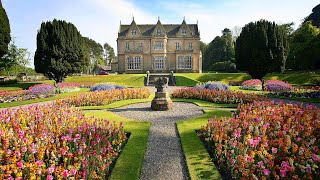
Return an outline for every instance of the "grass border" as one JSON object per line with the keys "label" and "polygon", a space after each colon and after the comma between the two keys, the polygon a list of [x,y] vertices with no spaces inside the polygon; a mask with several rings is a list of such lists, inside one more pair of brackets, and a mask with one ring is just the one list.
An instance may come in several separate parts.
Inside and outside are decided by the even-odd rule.
{"label": "grass border", "polygon": [[80,109],[84,110],[86,116],[95,116],[96,118],[100,118],[107,119],[111,121],[116,121],[116,123],[124,122],[124,127],[126,132],[130,132],[131,134],[121,154],[117,160],[111,174],[109,178],[111,180],[120,180],[135,179],[139,179],[146,149],[149,135],[149,131],[151,126],[151,122],[141,121],[137,121],[132,119],[128,119],[117,115],[107,110],[135,103],[146,102],[150,101],[153,97],[152,95],[147,99],[139,99],[125,100],[119,101],[103,106],[94,106],[93,108],[89,106],[81,107]]}
{"label": "grass border", "polygon": [[224,116],[231,116],[231,109],[227,109],[232,107],[236,107],[236,105],[230,105],[226,108],[225,104],[216,104],[204,101],[199,100],[187,99],[175,99],[175,100],[195,103],[196,104],[201,107],[207,107],[207,109],[204,109],[204,114],[198,117],[182,121],[177,122],[176,125],[179,135],[183,153],[186,161],[187,167],[189,173],[190,179],[222,179],[218,169],[213,162],[208,152],[203,143],[196,133],[196,131],[206,124],[209,118],[211,118],[215,116],[219,117]]}

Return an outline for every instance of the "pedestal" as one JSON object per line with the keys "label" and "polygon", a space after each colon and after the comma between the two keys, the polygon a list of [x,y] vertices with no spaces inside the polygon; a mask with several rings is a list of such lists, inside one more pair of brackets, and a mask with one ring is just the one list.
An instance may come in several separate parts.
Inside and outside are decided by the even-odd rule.
{"label": "pedestal", "polygon": [[173,105],[173,103],[172,101],[166,92],[156,92],[155,94],[155,98],[152,100],[151,105],[151,109],[157,111],[166,111],[172,109]]}

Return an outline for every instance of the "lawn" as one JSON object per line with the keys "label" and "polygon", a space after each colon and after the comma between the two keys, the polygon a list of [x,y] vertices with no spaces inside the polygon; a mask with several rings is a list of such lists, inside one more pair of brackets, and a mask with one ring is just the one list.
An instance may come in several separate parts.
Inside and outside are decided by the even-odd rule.
{"label": "lawn", "polygon": [[[124,118],[113,113],[108,111],[98,110],[90,110],[85,112],[85,116],[95,116],[96,118],[100,118],[107,119],[111,121],[116,121],[117,123],[124,122],[124,127],[126,132],[130,132],[131,134],[129,139],[118,160],[117,161],[109,179],[114,180],[139,179],[141,169],[144,158],[145,149],[146,149],[149,132],[150,126],[151,124],[148,122],[135,121],[133,120]],[[136,103],[136,101],[130,102],[134,100],[127,100],[125,101],[120,101],[110,104],[109,103],[109,107],[119,107],[119,102],[123,106],[132,103]],[[83,109],[86,109],[84,106]],[[92,107],[87,107],[88,108]]]}
{"label": "lawn", "polygon": [[281,74],[275,73],[271,73],[264,77],[267,79],[276,79],[284,81],[289,83],[293,85],[312,85],[312,79],[316,78],[320,78],[320,72],[289,72]]}
{"label": "lawn", "polygon": [[13,84],[4,85],[0,85],[0,90],[10,91],[11,90],[23,90],[28,89],[28,88],[37,84],[42,84],[44,83],[49,84],[53,84],[54,81],[52,80],[44,80],[44,81],[28,82],[24,82]]}
{"label": "lawn", "polygon": [[[176,85],[179,86],[195,86],[198,82],[217,81],[221,81],[227,83],[232,80],[233,81],[242,81],[247,80],[252,78],[248,74],[244,73],[176,73],[175,75],[174,73],[176,80]],[[318,72],[313,73],[311,72],[288,72],[283,74],[277,73],[271,73],[266,75],[264,79],[277,79],[288,82],[289,83],[293,85],[312,85],[311,79],[316,78],[320,78],[320,73]]]}
{"label": "lawn", "polygon": [[251,78],[248,74],[244,73],[178,73],[174,74],[176,81],[176,85],[179,86],[195,86],[198,82],[217,81],[222,81],[226,83],[229,83],[227,82],[232,80],[239,81],[243,81]]}
{"label": "lawn", "polygon": [[[196,130],[198,130],[203,126],[207,124],[209,118],[213,118],[215,116],[219,117],[224,116],[230,116],[231,114],[230,110],[234,109],[229,109],[217,108],[220,107],[226,107],[226,105],[220,104],[216,104],[204,101],[196,100],[191,100],[191,101],[196,101],[195,103],[201,106],[209,106],[212,108],[203,110],[206,113],[199,117],[183,121],[179,121],[177,124],[177,128],[179,132],[180,137],[188,168],[191,179],[221,179],[221,177],[218,170],[212,161],[205,147],[200,139],[196,133]],[[229,107],[235,106],[237,105],[229,105]],[[190,100],[186,101],[190,103]]]}
{"label": "lawn", "polygon": [[64,80],[67,82],[96,82],[94,83],[108,82],[115,83],[120,85],[124,85],[130,87],[143,87],[144,85],[144,78],[145,74],[119,74],[115,75],[109,75],[89,76],[77,76],[69,77]]}

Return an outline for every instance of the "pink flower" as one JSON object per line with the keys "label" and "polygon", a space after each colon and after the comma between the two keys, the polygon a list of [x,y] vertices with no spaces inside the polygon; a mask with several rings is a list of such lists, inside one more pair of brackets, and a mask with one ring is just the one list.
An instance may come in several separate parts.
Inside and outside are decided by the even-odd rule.
{"label": "pink flower", "polygon": [[260,168],[265,164],[261,161],[260,161],[257,163]]}
{"label": "pink flower", "polygon": [[40,175],[42,172],[41,168],[40,170],[39,168],[37,171],[37,175],[38,173]]}
{"label": "pink flower", "polygon": [[252,162],[253,160],[251,156],[247,156],[246,158],[248,162]]}
{"label": "pink flower", "polygon": [[26,147],[22,147],[21,151],[24,153],[28,150],[27,149]]}
{"label": "pink flower", "polygon": [[63,173],[63,177],[66,178],[70,175],[69,174],[68,170],[64,170]]}
{"label": "pink flower", "polygon": [[320,161],[320,159],[319,155],[313,154],[312,153],[312,157],[314,161]]}
{"label": "pink flower", "polygon": [[14,179],[16,180],[24,180],[20,177],[16,178]]}
{"label": "pink flower", "polygon": [[48,175],[46,179],[49,180],[53,180],[53,176],[52,175]]}
{"label": "pink flower", "polygon": [[36,160],[36,164],[39,166],[41,166],[43,162],[42,160],[38,160],[37,162]]}
{"label": "pink flower", "polygon": [[48,168],[48,171],[50,174],[54,172],[55,168],[55,166],[52,166]]}
{"label": "pink flower", "polygon": [[70,170],[70,175],[75,175],[76,174],[76,170],[73,168],[71,169]]}
{"label": "pink flower", "polygon": [[11,175],[8,179],[7,177],[7,180],[14,180],[14,179]]}
{"label": "pink flower", "polygon": [[276,154],[277,152],[277,148],[272,147],[272,153]]}
{"label": "pink flower", "polygon": [[16,151],[15,154],[15,156],[20,157],[21,155],[22,154],[18,151]]}
{"label": "pink flower", "polygon": [[20,169],[21,168],[23,167],[23,164],[20,160],[18,163],[17,161],[17,165]]}
{"label": "pink flower", "polygon": [[269,176],[271,172],[267,169],[264,169],[263,171],[264,175]]}
{"label": "pink flower", "polygon": [[280,170],[280,175],[281,177],[285,177],[286,175],[286,171],[284,170]]}

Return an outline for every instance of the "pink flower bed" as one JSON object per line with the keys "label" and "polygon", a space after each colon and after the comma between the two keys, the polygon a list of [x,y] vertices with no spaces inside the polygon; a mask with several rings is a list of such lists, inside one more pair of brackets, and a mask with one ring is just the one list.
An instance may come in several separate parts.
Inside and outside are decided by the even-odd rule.
{"label": "pink flower bed", "polygon": [[105,120],[92,117],[88,118],[84,116],[83,112],[60,102],[43,106],[29,106],[28,108],[8,109],[0,111],[0,179],[14,179],[18,180],[27,179],[45,179],[49,180],[56,179],[107,179],[109,169],[113,165],[115,160],[119,155],[122,146],[127,138],[122,123],[119,124]]}
{"label": "pink flower bed", "polygon": [[293,89],[293,86],[286,82],[279,80],[266,80],[265,85],[265,87],[264,87],[266,91],[277,91],[275,92],[284,91],[289,91]]}
{"label": "pink flower bed", "polygon": [[227,174],[231,174],[231,178],[240,179],[317,179],[320,175],[320,152],[319,148],[320,140],[320,108],[309,106],[305,108],[299,105],[285,104],[275,104],[272,102],[256,102],[252,104],[247,104],[239,105],[238,110],[238,114],[229,118],[213,119],[209,119],[208,124],[199,131],[199,134],[208,145],[210,153],[220,170],[225,170]]}
{"label": "pink flower bed", "polygon": [[243,82],[240,88],[242,89],[251,90],[262,90],[262,84],[261,80],[257,79],[250,79],[252,80],[247,80]]}
{"label": "pink flower bed", "polygon": [[230,91],[209,90],[209,89],[189,88],[182,88],[184,89],[179,89],[174,91],[171,97],[178,98],[197,99],[204,100],[217,103],[224,103],[228,104],[245,103],[252,102],[255,100],[260,100],[263,98],[262,97],[256,94],[250,93],[246,93]]}
{"label": "pink flower bed", "polygon": [[79,83],[71,82],[61,82],[63,83],[58,83],[57,86],[59,88],[59,92],[62,93],[73,92],[80,91],[80,85]]}

